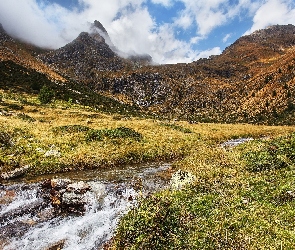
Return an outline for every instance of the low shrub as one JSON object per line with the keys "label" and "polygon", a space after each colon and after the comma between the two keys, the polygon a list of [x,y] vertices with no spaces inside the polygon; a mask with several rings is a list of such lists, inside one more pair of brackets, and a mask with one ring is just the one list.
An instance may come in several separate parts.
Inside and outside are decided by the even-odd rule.
{"label": "low shrub", "polygon": [[90,130],[90,128],[86,126],[80,125],[64,125],[66,126],[61,126],[53,128],[53,132],[58,133],[71,133],[86,132]]}
{"label": "low shrub", "polygon": [[257,172],[261,171],[268,170],[278,169],[294,165],[295,161],[295,132],[287,136],[264,142],[262,142],[262,145],[256,150],[251,151],[244,154],[243,157],[246,161],[247,169],[253,172]]}
{"label": "low shrub", "polygon": [[17,113],[17,117],[20,119],[24,120],[25,121],[32,122],[36,121],[34,120],[36,119],[28,115],[23,113],[19,113],[18,115]]}
{"label": "low shrub", "polygon": [[44,85],[40,90],[38,97],[39,101],[43,104],[47,104],[51,102],[53,100],[54,96],[54,92],[48,87]]}
{"label": "low shrub", "polygon": [[0,131],[0,146],[3,147],[9,147],[13,144],[12,142],[12,138],[10,134],[6,132],[2,131]]}
{"label": "low shrub", "polygon": [[89,141],[97,141],[102,140],[105,138],[115,139],[122,138],[130,138],[134,139],[138,141],[142,139],[142,135],[132,129],[124,127],[118,127],[120,128],[112,129],[108,129],[96,130],[92,129],[87,132],[86,136],[86,140]]}

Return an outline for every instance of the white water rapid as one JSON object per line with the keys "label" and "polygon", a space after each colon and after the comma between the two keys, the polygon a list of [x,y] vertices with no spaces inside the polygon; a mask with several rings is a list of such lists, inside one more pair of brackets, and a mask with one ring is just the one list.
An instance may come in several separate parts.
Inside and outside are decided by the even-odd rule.
{"label": "white water rapid", "polygon": [[[104,243],[109,240],[112,236],[120,217],[136,204],[136,198],[143,193],[152,191],[165,187],[165,181],[161,180],[155,175],[160,171],[167,169],[170,164],[166,164],[159,166],[130,167],[123,169],[118,169],[97,174],[95,171],[90,172],[80,173],[80,178],[76,177],[77,180],[83,179],[91,188],[91,191],[87,193],[86,197],[87,201],[86,210],[82,215],[64,214],[56,214],[52,205],[45,200],[39,183],[6,184],[0,187],[0,249],[9,250],[49,250],[53,249],[82,250],[88,250],[101,249]],[[135,184],[140,178],[142,187],[139,191]],[[93,179],[88,179],[90,175]]]}

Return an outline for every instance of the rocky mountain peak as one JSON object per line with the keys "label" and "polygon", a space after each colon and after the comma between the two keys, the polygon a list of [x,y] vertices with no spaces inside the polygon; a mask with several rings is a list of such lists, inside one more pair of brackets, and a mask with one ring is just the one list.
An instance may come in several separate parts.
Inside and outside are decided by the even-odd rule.
{"label": "rocky mountain peak", "polygon": [[93,44],[98,42],[99,43],[105,43],[105,39],[99,34],[97,33],[93,33],[91,34],[87,32],[81,32],[79,35],[72,43],[75,41],[76,42],[84,43],[86,45],[93,45]]}
{"label": "rocky mountain peak", "polygon": [[3,27],[1,23],[0,24],[0,44],[9,40],[13,40],[11,38],[7,33]]}
{"label": "rocky mountain peak", "polygon": [[112,42],[109,36],[107,31],[104,27],[99,21],[95,20],[93,24],[92,22],[90,29],[90,33],[91,37],[92,37],[98,41],[102,41],[103,38],[103,42],[104,42],[115,52],[117,52],[117,49]]}
{"label": "rocky mountain peak", "polygon": [[103,32],[104,33],[108,34],[105,28],[104,27],[99,21],[95,20],[93,24],[93,26],[97,28]]}

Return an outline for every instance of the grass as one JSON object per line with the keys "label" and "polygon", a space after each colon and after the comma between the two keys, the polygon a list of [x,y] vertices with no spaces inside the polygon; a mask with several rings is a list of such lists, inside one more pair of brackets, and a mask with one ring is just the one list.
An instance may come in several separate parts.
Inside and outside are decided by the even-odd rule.
{"label": "grass", "polygon": [[[294,156],[295,149],[294,144],[295,134],[290,134],[272,139],[254,141],[230,150],[225,150],[213,145],[209,146],[207,142],[202,143],[186,157],[176,164],[178,168],[186,169],[196,175],[197,180],[194,185],[178,191],[167,190],[154,194],[139,202],[139,206],[133,209],[121,220],[110,249],[294,249],[295,245],[294,220],[295,211],[294,207],[295,203]],[[253,171],[253,166],[260,165],[261,159],[261,154],[269,153],[269,149],[275,146],[277,151],[268,157],[272,160],[273,168],[259,168],[259,171]],[[284,155],[284,160],[279,156]]]}
{"label": "grass", "polygon": [[[3,164],[2,171],[12,170],[15,166],[30,165],[29,175],[36,175],[82,169],[106,167],[122,164],[177,159],[192,155],[204,148],[202,155],[207,156],[207,148],[214,147],[227,139],[249,136],[257,138],[265,136],[284,134],[289,131],[294,131],[294,127],[274,127],[247,125],[205,124],[190,124],[186,122],[163,122],[158,120],[133,117],[119,119],[117,114],[115,120],[113,114],[108,114],[97,111],[91,107],[74,104],[69,105],[67,101],[56,100],[49,104],[41,104],[37,95],[14,93],[2,90],[1,95],[0,109],[4,112],[0,117],[0,128],[5,146],[0,153],[0,159]],[[45,157],[46,152],[53,148],[59,152],[59,157]],[[194,165],[199,163],[197,159],[193,159]],[[17,106],[22,106],[21,110],[14,109]],[[190,163],[184,163],[186,167]]]}
{"label": "grass", "polygon": [[[192,124],[183,121],[165,122],[158,120],[104,113],[87,106],[56,100],[48,104],[41,104],[36,95],[13,93],[2,90],[0,106],[0,159],[1,171],[7,171],[23,165],[30,165],[28,175],[33,176],[44,174],[85,169],[109,167],[122,164],[175,159],[174,170],[181,169],[189,171],[197,176],[195,185],[179,191],[166,190],[141,200],[138,207],[133,209],[121,220],[111,248],[116,249],[288,249],[294,248],[295,237],[294,228],[295,209],[294,150],[294,138],[295,126],[260,126],[245,124],[212,124],[208,123]],[[244,137],[251,137],[257,139],[236,148],[226,150],[218,146],[224,141]],[[59,154],[46,156],[46,151],[55,150]]]}

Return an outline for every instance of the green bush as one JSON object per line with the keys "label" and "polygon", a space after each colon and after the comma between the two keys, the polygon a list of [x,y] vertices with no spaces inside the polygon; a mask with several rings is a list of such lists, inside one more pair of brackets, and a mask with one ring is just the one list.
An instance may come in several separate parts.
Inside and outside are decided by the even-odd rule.
{"label": "green bush", "polygon": [[53,132],[58,133],[72,133],[85,132],[90,130],[90,128],[86,126],[80,125],[64,125],[66,126],[61,126],[53,128]]}
{"label": "green bush", "polygon": [[269,141],[263,143],[261,147],[257,150],[248,152],[243,155],[243,157],[246,161],[247,166],[248,170],[255,172],[267,170],[278,169],[294,165],[295,161],[295,132],[293,134],[283,137]]}
{"label": "green bush", "polygon": [[38,96],[39,101],[43,104],[45,104],[49,103],[53,100],[54,96],[54,92],[51,89],[44,85],[41,89]]}
{"label": "green bush", "polygon": [[17,116],[18,118],[23,120],[26,121],[30,122],[34,122],[36,120],[34,118],[28,115],[23,113],[21,113],[17,114]]}
{"label": "green bush", "polygon": [[86,136],[86,140],[89,141],[97,141],[102,140],[105,138],[115,139],[122,138],[131,138],[139,141],[140,140],[142,139],[142,135],[132,129],[124,127],[118,127],[120,128],[112,129],[108,129],[96,130],[92,129],[87,132]]}

